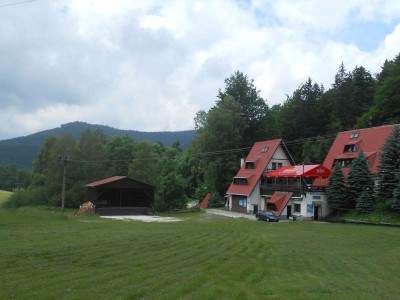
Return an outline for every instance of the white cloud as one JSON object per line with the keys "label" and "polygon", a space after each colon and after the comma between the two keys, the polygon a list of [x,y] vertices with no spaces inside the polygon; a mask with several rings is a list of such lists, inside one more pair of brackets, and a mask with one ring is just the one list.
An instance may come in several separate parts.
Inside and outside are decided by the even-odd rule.
{"label": "white cloud", "polygon": [[[357,65],[363,65],[373,73],[378,72],[385,59],[392,59],[400,50],[400,7],[396,1],[354,0],[323,1],[287,0],[254,0],[250,3],[231,0],[209,1],[158,1],[101,0],[95,1],[59,0],[50,2],[40,1],[0,9],[0,101],[2,105],[0,117],[7,122],[0,130],[0,138],[22,135],[57,126],[61,123],[78,120],[103,124],[125,129],[146,130],[181,130],[194,128],[193,119],[198,109],[208,110],[215,102],[218,89],[224,87],[224,79],[239,69],[252,78],[269,105],[280,103],[309,77],[329,88],[342,60],[349,71]],[[394,30],[376,41],[377,48],[367,51],[357,46],[357,36],[349,43],[340,39],[341,29],[351,31],[351,27],[366,22],[391,25]]]}

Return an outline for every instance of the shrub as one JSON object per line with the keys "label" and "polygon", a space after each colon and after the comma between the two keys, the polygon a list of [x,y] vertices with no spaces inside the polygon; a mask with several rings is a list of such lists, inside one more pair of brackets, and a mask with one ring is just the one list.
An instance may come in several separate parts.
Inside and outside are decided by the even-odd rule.
{"label": "shrub", "polygon": [[224,202],[222,198],[217,192],[213,192],[212,191],[210,200],[208,206],[209,207],[220,207],[224,206]]}

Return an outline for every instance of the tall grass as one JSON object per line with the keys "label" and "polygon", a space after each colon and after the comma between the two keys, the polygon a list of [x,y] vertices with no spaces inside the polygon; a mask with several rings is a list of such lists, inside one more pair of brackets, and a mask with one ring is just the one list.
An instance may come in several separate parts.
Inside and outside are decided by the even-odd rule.
{"label": "tall grass", "polygon": [[176,215],[184,222],[168,223],[148,223],[106,220],[95,217],[73,217],[70,211],[65,218],[53,211],[40,208],[20,208],[14,211],[0,210],[0,299],[230,299],[397,299],[399,288],[398,272],[400,257],[400,232],[398,228],[388,228],[342,224],[318,224],[303,222],[267,223],[241,219],[231,219],[200,213]]}

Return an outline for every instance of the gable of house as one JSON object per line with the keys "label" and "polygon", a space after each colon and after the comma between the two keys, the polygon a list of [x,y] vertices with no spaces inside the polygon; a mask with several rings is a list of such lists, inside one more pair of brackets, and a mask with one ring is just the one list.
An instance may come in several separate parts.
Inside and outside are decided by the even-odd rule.
{"label": "gable of house", "polygon": [[265,171],[269,169],[276,168],[280,165],[281,167],[285,160],[289,161],[283,149],[280,145],[281,143],[281,139],[276,139],[274,140],[264,141],[255,143],[240,169],[235,177],[227,192],[228,195],[241,195],[246,196],[250,195],[255,188],[259,180]]}

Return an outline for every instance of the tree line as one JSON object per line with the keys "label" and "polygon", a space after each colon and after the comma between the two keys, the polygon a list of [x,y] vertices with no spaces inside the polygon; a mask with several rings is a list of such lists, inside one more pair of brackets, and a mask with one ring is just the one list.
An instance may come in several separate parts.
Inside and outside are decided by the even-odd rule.
{"label": "tree line", "polygon": [[69,205],[76,206],[84,200],[84,184],[113,175],[126,175],[157,185],[156,205],[162,209],[181,207],[185,206],[188,199],[202,199],[207,192],[212,192],[212,204],[221,204],[226,191],[240,167],[240,158],[246,157],[250,148],[258,141],[281,138],[285,141],[296,163],[322,163],[337,132],[357,128],[362,128],[387,124],[400,123],[400,54],[393,59],[385,61],[380,72],[374,75],[360,65],[349,72],[342,62],[333,79],[333,84],[327,89],[310,78],[302,84],[281,104],[269,106],[266,100],[262,98],[252,79],[238,70],[224,80],[224,87],[217,92],[215,105],[207,111],[202,110],[196,113],[195,122],[196,135],[188,149],[183,152],[178,143],[166,148],[161,143],[137,142],[128,136],[118,137],[107,140],[101,130],[87,131],[77,140],[69,136],[47,138],[35,160],[29,188],[15,194],[14,198],[51,203],[59,202],[61,187],[61,165],[56,156],[67,154],[75,159],[68,168],[68,185],[66,198],[70,199]]}

